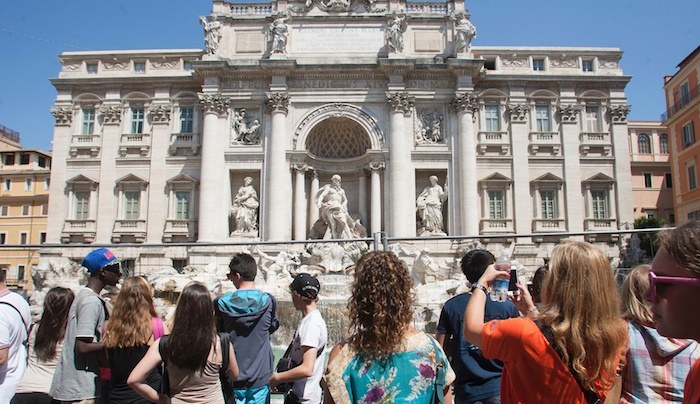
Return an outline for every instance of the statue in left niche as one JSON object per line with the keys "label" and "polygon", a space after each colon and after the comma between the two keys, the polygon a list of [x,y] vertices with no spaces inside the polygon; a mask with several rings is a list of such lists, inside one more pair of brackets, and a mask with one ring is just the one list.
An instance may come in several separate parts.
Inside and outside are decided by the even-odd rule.
{"label": "statue in left niche", "polygon": [[211,17],[200,17],[200,23],[203,25],[205,37],[205,44],[206,50],[208,54],[215,54],[218,48],[221,37],[221,30],[222,24],[218,21]]}
{"label": "statue in left niche", "polygon": [[269,37],[268,41],[272,42],[271,49],[271,54],[285,54],[286,52],[287,38],[289,34],[289,28],[287,24],[289,17],[282,15],[278,15],[269,26]]}
{"label": "statue in left niche", "polygon": [[251,120],[246,117],[246,109],[240,109],[238,110],[233,110],[232,125],[231,143],[244,144],[258,144],[260,141],[260,122],[256,119]]}
{"label": "statue in left niche", "polygon": [[234,223],[234,230],[230,236],[257,236],[258,228],[258,213],[259,203],[257,193],[252,185],[253,179],[249,176],[244,178],[244,184],[238,190],[233,200],[231,211]]}

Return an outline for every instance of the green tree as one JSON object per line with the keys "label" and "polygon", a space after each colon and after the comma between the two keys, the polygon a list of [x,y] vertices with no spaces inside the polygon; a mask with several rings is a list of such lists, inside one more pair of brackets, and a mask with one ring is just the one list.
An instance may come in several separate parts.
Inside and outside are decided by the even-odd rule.
{"label": "green tree", "polygon": [[[657,236],[657,232],[646,232],[637,234],[640,240],[640,247],[644,252],[646,257],[652,259],[659,246],[659,242]],[[666,225],[665,221],[656,217],[640,217],[634,221],[634,229],[643,229],[660,228]]]}

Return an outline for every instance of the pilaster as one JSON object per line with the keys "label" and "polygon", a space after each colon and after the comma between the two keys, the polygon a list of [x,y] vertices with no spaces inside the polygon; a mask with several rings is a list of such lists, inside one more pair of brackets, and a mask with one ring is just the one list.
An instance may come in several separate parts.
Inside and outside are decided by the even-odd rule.
{"label": "pilaster", "polygon": [[265,191],[267,198],[264,205],[264,226],[263,233],[265,241],[277,241],[288,240],[291,236],[291,218],[292,214],[291,199],[291,178],[286,158],[287,139],[286,132],[286,121],[289,103],[289,93],[284,91],[267,92],[267,106],[271,116],[271,128],[267,138],[265,162],[266,172],[263,176],[266,182]]}
{"label": "pilaster", "polygon": [[477,96],[472,92],[458,92],[453,100],[451,105],[457,114],[458,128],[457,150],[453,155],[453,164],[457,169],[460,184],[458,188],[460,209],[460,222],[457,229],[458,235],[467,236],[479,234],[479,205],[477,189],[476,158],[476,132],[474,126],[474,117],[479,108]]}
{"label": "pilaster", "polygon": [[96,220],[96,243],[110,243],[117,212],[117,200],[118,196],[115,192],[116,170],[116,163],[121,135],[123,131],[122,118],[122,106],[117,104],[103,105],[99,112],[103,114],[103,124],[102,143],[100,149],[100,170],[99,187],[95,198],[91,198],[91,202],[96,204],[96,209],[90,209],[90,216]]}
{"label": "pilaster", "polygon": [[616,200],[618,226],[624,223],[633,223],[634,221],[632,190],[630,166],[631,167],[630,157],[628,151],[628,139],[627,116],[631,109],[630,105],[623,104],[612,106],[610,111],[611,117],[611,137],[613,146]]}
{"label": "pilaster", "polygon": [[405,129],[405,122],[412,112],[414,100],[407,92],[401,91],[386,92],[389,109],[390,121],[389,178],[390,208],[389,233],[390,237],[415,237],[415,225],[413,221],[406,219],[414,217],[415,182],[415,174],[411,165],[411,149],[413,145],[413,137],[410,132]]}
{"label": "pilaster", "polygon": [[167,203],[166,195],[161,191],[166,189],[166,160],[172,129],[171,123],[172,107],[169,103],[155,104],[149,109],[152,124],[151,149],[151,157],[147,211],[146,218],[147,222],[146,243],[162,243],[168,210],[163,208]]}
{"label": "pilaster", "polygon": [[559,106],[558,111],[561,117],[560,130],[564,160],[566,164],[564,168],[564,174],[566,206],[567,230],[571,232],[580,232],[584,230],[584,221],[587,210],[585,204],[584,198],[582,198],[582,178],[580,160],[580,127],[578,123],[580,107],[572,109],[573,105]]}

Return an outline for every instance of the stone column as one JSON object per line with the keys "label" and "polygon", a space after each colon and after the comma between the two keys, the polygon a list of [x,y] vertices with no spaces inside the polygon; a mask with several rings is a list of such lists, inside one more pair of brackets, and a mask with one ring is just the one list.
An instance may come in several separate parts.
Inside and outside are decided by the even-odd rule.
{"label": "stone column", "polygon": [[[459,235],[470,236],[479,234],[479,227],[480,213],[477,208],[478,202],[476,167],[476,133],[474,127],[474,116],[479,107],[476,95],[470,92],[458,93],[452,103],[452,107],[457,111],[458,125],[457,151],[456,156],[458,161],[456,165],[458,173],[456,180],[458,184],[457,188],[459,195],[460,222],[457,230]],[[458,202],[453,199],[453,203]]]}
{"label": "stone column", "polygon": [[220,130],[219,118],[225,116],[228,112],[230,101],[219,94],[200,94],[199,97],[203,115],[203,127],[202,134],[200,184],[198,226],[198,241],[205,242],[223,241],[227,236],[227,221],[228,213],[224,208],[224,202],[229,200],[228,196],[224,194],[224,181],[228,180],[226,173],[223,149],[225,144],[226,138],[225,132]]}
{"label": "stone column", "polygon": [[[571,232],[580,232],[584,230],[584,220],[586,216],[586,211],[585,202],[581,195],[582,189],[581,167],[578,163],[580,159],[580,128],[578,124],[578,117],[581,108],[576,105],[558,106],[561,119],[561,140],[564,158],[564,162],[568,162],[564,170],[565,196],[566,204],[567,230]],[[580,237],[573,237],[579,240]],[[627,147],[624,152],[627,153]],[[562,202],[561,206],[565,206]]]}
{"label": "stone column", "polygon": [[68,179],[66,170],[69,153],[69,149],[72,139],[72,132],[71,127],[74,110],[70,105],[59,106],[57,102],[57,106],[51,109],[51,113],[55,116],[55,123],[52,154],[53,158],[51,166],[49,197],[49,209],[47,223],[47,243],[60,243],[62,231],[65,225],[65,219],[71,217],[72,206],[70,200],[66,198],[65,185]]}
{"label": "stone column", "polygon": [[308,214],[309,220],[306,228],[311,228],[319,218],[319,211],[315,201],[316,195],[319,190],[319,181],[318,174],[315,169],[310,168],[308,171],[311,178],[310,189],[308,204]]}
{"label": "stone column", "polygon": [[90,217],[96,221],[96,232],[95,243],[110,243],[117,212],[117,199],[119,195],[115,195],[116,169],[116,161],[119,156],[119,148],[122,132],[127,131],[122,128],[122,119],[123,111],[119,93],[111,93],[107,96],[111,99],[103,105],[99,111],[103,116],[103,128],[100,151],[100,167],[99,188],[95,198],[95,192],[91,197]]}
{"label": "stone column", "polygon": [[294,194],[294,216],[293,220],[294,226],[294,240],[306,240],[307,229],[306,222],[307,200],[305,192],[305,173],[308,167],[302,163],[297,163],[292,166],[295,173]]}
{"label": "stone column", "polygon": [[[634,221],[630,164],[630,157],[627,151],[627,116],[631,109],[629,105],[623,104],[612,106],[610,110],[611,124],[611,131],[612,149],[614,154],[615,192],[617,212],[618,227],[624,223],[633,223]],[[680,178],[677,175],[673,178]]]}
{"label": "stone column", "polygon": [[390,160],[388,168],[389,182],[390,202],[389,211],[390,216],[389,225],[389,237],[415,237],[415,225],[413,221],[407,219],[415,216],[414,203],[415,174],[411,165],[411,152],[413,136],[409,131],[405,131],[404,120],[411,115],[414,99],[405,92],[386,92],[387,99],[390,107],[390,141],[389,154]]}
{"label": "stone column", "polygon": [[[527,111],[530,106],[523,104],[510,105],[507,112],[510,117],[510,129],[509,134],[511,139],[512,149],[512,154],[513,204],[514,231],[519,234],[527,234],[532,232],[533,214],[532,201],[530,189],[529,150],[528,151],[529,141],[529,132],[527,124]],[[522,238],[517,242],[530,243],[530,238]]]}
{"label": "stone column", "polygon": [[371,234],[382,231],[382,221],[381,214],[382,210],[381,197],[381,190],[380,175],[382,170],[384,170],[385,164],[383,163],[371,163],[369,167],[371,171],[371,207],[370,218],[371,222],[370,227]]}
{"label": "stone column", "polygon": [[359,213],[361,222],[366,228],[368,224],[367,220],[368,216],[367,207],[367,174],[364,170],[360,172],[359,178],[358,201]]}
{"label": "stone column", "polygon": [[289,94],[283,91],[267,93],[268,100],[267,105],[271,115],[271,129],[267,140],[265,161],[266,171],[264,176],[266,183],[265,189],[264,218],[264,241],[281,241],[290,239],[291,221],[291,179],[285,153],[287,144],[286,131],[286,119],[289,102]]}
{"label": "stone column", "polygon": [[[167,165],[166,163],[171,135],[174,131],[171,126],[172,107],[169,102],[149,107],[152,125],[151,148],[151,162],[148,188],[149,188],[147,203],[142,212],[146,212],[147,224],[146,243],[162,243],[163,235],[169,209],[164,209],[166,196],[162,191],[166,186]],[[163,90],[163,96],[168,96],[168,90]]]}

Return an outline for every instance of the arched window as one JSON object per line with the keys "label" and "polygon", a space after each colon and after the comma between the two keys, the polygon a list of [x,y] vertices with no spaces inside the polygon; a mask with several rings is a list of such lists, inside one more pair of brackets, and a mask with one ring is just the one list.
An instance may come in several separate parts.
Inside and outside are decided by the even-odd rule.
{"label": "arched window", "polygon": [[660,153],[663,154],[667,154],[669,153],[668,148],[668,135],[666,134],[661,134],[659,138]]}
{"label": "arched window", "polygon": [[645,134],[640,134],[638,137],[638,149],[640,154],[650,154],[651,152],[651,148],[649,136]]}

